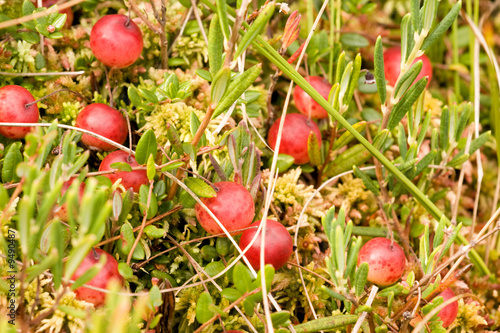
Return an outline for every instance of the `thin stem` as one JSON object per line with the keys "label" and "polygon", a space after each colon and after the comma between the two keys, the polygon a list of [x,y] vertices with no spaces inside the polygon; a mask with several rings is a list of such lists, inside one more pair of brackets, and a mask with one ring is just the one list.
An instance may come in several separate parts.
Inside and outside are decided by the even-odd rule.
{"label": "thin stem", "polygon": [[130,263],[135,250],[142,236],[145,226],[149,210],[154,182],[150,181],[149,191],[148,196],[147,203],[144,211],[144,215],[142,223],[140,227],[139,232],[128,255],[127,260],[126,262],[129,267]]}
{"label": "thin stem", "polygon": [[70,89],[64,88],[63,88],[52,92],[32,102],[26,104],[25,107],[28,108],[37,103],[44,100],[49,97],[60,92],[69,92],[74,94],[79,97],[83,99],[88,103],[91,103],[91,100],[79,93]]}

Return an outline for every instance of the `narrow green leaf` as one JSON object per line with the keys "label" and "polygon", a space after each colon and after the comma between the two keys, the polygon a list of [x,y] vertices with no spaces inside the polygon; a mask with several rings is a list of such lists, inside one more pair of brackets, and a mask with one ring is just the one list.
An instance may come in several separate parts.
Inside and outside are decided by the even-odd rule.
{"label": "narrow green leaf", "polygon": [[440,148],[444,151],[446,151],[449,147],[449,140],[448,138],[450,122],[450,112],[448,107],[444,107],[442,110],[441,114],[441,118],[439,131],[440,135],[439,136],[439,140]]}
{"label": "narrow green leaf", "polygon": [[343,104],[348,106],[350,103],[354,95],[354,92],[357,87],[358,83],[358,79],[359,79],[362,61],[361,55],[358,53],[355,58],[353,66],[352,74],[350,80],[347,92],[344,98]]}
{"label": "narrow green leaf", "polygon": [[133,230],[131,226],[127,221],[126,223],[125,223],[121,226],[120,231],[121,240],[122,244],[121,243],[122,250],[125,255],[129,254],[132,248],[135,239]]}
{"label": "narrow green leaf", "polygon": [[168,123],[167,122],[166,128],[167,126],[167,137],[171,145],[174,150],[178,155],[180,157],[184,155],[184,151],[178,134],[174,126]]}
{"label": "narrow green leaf", "polygon": [[362,171],[356,166],[353,167],[354,173],[354,175],[358,178],[362,179],[363,183],[367,189],[374,193],[375,195],[379,195],[380,192],[376,182],[369,177],[366,173]]}
{"label": "narrow green leaf", "polygon": [[465,154],[463,150],[461,150],[458,154],[454,156],[452,160],[447,163],[446,166],[449,167],[457,168],[459,167],[468,160],[470,156],[469,154]]}
{"label": "narrow green leaf", "polygon": [[439,223],[436,229],[433,244],[433,249],[437,248],[442,243],[444,236],[444,229],[446,225],[446,220],[445,218],[441,218]]}
{"label": "narrow green leaf", "polygon": [[196,318],[198,322],[198,323],[202,324],[210,320],[214,315],[214,314],[210,309],[210,305],[214,304],[212,299],[209,293],[205,291],[200,296],[196,304]]}
{"label": "narrow green leaf", "polygon": [[2,168],[2,182],[7,183],[12,181],[16,179],[16,175],[15,171],[17,166],[22,160],[22,155],[20,151],[21,146],[22,146],[21,142],[15,142],[9,146],[6,153],[3,163]]}
{"label": "narrow green leaf", "polygon": [[390,115],[389,122],[387,127],[391,132],[399,122],[403,119],[406,114],[417,100],[424,90],[428,81],[428,77],[424,77],[412,86],[401,100],[395,105]]}
{"label": "narrow green leaf", "polygon": [[462,5],[462,1],[457,1],[457,2],[443,19],[431,33],[427,37],[422,45],[421,50],[425,51],[433,44],[440,39],[453,23],[459,15]]}
{"label": "narrow green leaf", "polygon": [[407,13],[403,18],[401,24],[401,63],[404,64],[408,62],[408,57],[411,52],[414,36],[411,33],[412,29],[411,18],[411,14]]}
{"label": "narrow green leaf", "polygon": [[144,88],[140,88],[139,90],[140,94],[143,97],[149,102],[155,104],[156,104],[159,102],[158,98],[154,92],[146,89]]}
{"label": "narrow green leaf", "polygon": [[462,135],[465,128],[469,122],[470,117],[472,113],[472,108],[470,103],[467,103],[464,107],[464,108],[459,117],[458,122],[456,127],[455,140],[455,141],[459,141]]}
{"label": "narrow green leaf", "polygon": [[473,154],[477,150],[483,146],[488,140],[491,135],[491,131],[487,131],[479,136],[479,137],[473,140],[472,141],[470,145],[469,152],[469,156]]}
{"label": "narrow green leaf", "polygon": [[157,141],[154,133],[152,129],[148,129],[141,137],[137,145],[135,158],[138,164],[146,164],[147,161],[150,155],[153,155],[153,157],[156,157],[157,149]]}
{"label": "narrow green leaf", "polygon": [[156,173],[155,164],[153,155],[149,155],[149,157],[147,163],[147,176],[150,181],[154,180]]}
{"label": "narrow green leaf", "polygon": [[231,70],[225,67],[217,72],[211,85],[211,99],[213,104],[218,104],[226,93],[228,85],[230,81],[231,77]]}
{"label": "narrow green leaf", "polygon": [[[192,136],[193,137],[194,137],[200,125],[200,121],[194,111],[191,112],[190,121],[190,128]],[[207,145],[207,141],[205,133],[203,133],[201,138],[198,144],[199,147],[202,147]]]}
{"label": "narrow green leaf", "polygon": [[[345,146],[351,142],[354,138],[352,134],[349,131],[345,131],[340,137],[336,139],[333,145],[331,150],[334,151],[339,149]],[[352,126],[356,131],[360,133],[365,129],[366,125],[366,121],[361,121],[352,125]]]}
{"label": "narrow green leaf", "polygon": [[358,238],[352,237],[352,239],[351,246],[348,251],[347,261],[345,270],[344,277],[345,278],[353,276],[354,271],[357,264],[359,250],[360,250],[362,243],[362,238],[361,236],[357,237]]}
{"label": "narrow green leaf", "polygon": [[324,291],[332,298],[342,301],[345,301],[346,299],[344,296],[327,287],[324,285],[322,285],[321,288]]}
{"label": "narrow green leaf", "polygon": [[161,169],[161,172],[165,172],[173,170],[178,168],[184,165],[184,162],[182,161],[176,161],[178,162],[174,162],[165,166]]}
{"label": "narrow green leaf", "polygon": [[[146,214],[147,203],[149,194],[149,185],[141,185],[139,193],[139,201],[141,208],[141,213]],[[156,214],[158,210],[158,206],[157,199],[154,193],[151,193],[151,196],[149,208],[147,212],[147,218],[149,219],[153,218]]]}
{"label": "narrow green leaf", "polygon": [[419,75],[422,68],[422,60],[419,60],[413,64],[408,71],[403,74],[399,79],[396,85],[394,93],[394,99],[398,101],[405,94],[409,88],[414,82],[418,75]]}
{"label": "narrow green leaf", "polygon": [[308,137],[307,145],[308,149],[308,154],[310,159],[310,163],[314,166],[319,166],[322,164],[321,153],[319,143],[315,133],[311,131]]}
{"label": "narrow green leaf", "polygon": [[357,144],[349,148],[337,156],[333,162],[329,163],[325,171],[325,176],[331,177],[347,171],[352,169],[353,165],[359,166],[365,163],[371,156],[370,152],[361,144]]}
{"label": "narrow green leaf", "polygon": [[378,36],[375,46],[374,61],[374,71],[377,88],[380,98],[381,104],[385,104],[386,98],[386,87],[385,74],[384,65],[383,50],[381,36]]}
{"label": "narrow green leaf", "polygon": [[436,16],[437,0],[424,0],[423,11],[423,29],[428,32],[431,28],[435,17]]}
{"label": "narrow green leaf", "polygon": [[410,6],[411,11],[411,15],[413,27],[415,31],[419,33],[422,27],[422,22],[420,18],[420,0],[411,0],[410,2],[411,8]]}
{"label": "narrow green leaf", "polygon": [[247,70],[232,81],[228,88],[226,93],[218,104],[214,112],[213,118],[215,118],[220,114],[230,107],[243,93],[243,92],[249,88],[261,73],[262,66],[263,65],[259,64],[254,66]]}
{"label": "narrow green leaf", "polygon": [[49,255],[43,257],[43,260],[37,264],[29,267],[26,271],[27,276],[25,278],[25,282],[28,283],[30,282],[45,271],[52,268],[60,260],[56,250],[54,250],[49,253]]}
{"label": "narrow green leaf", "polygon": [[366,285],[368,276],[369,269],[369,265],[367,262],[363,262],[358,268],[355,277],[354,285],[355,289],[356,296],[359,297],[363,294],[365,285]]}
{"label": "narrow green leaf", "polygon": [[406,162],[407,156],[407,143],[404,126],[400,123],[398,125],[398,144],[400,151],[401,156]]}
{"label": "narrow green leaf", "polygon": [[206,182],[199,178],[189,177],[187,177],[184,181],[187,187],[197,195],[197,196],[205,198],[212,198],[216,196],[217,194],[215,190],[209,185]]}
{"label": "narrow green leaf", "polygon": [[[224,36],[221,29],[219,17],[216,13],[212,19],[210,25],[208,39],[208,51],[209,65],[211,76],[211,80],[217,74],[222,67],[223,57],[223,50]],[[202,75],[197,72],[200,76]]]}
{"label": "narrow green leaf", "polygon": [[182,144],[182,148],[184,152],[185,153],[189,156],[192,161],[195,161],[196,159],[196,150],[191,143],[187,142],[186,142]]}
{"label": "narrow green leaf", "polygon": [[336,240],[335,244],[336,248],[336,254],[337,268],[339,272],[343,275],[345,268],[345,257],[344,238],[344,234],[341,226],[337,224],[336,231]]}
{"label": "narrow green leaf", "polygon": [[259,35],[260,35],[265,27],[272,16],[274,12],[275,5],[274,1],[268,3],[264,9],[262,9],[259,15],[248,29],[238,45],[238,48],[234,55],[234,59],[237,59],[255,39]]}
{"label": "narrow green leaf", "polygon": [[[196,74],[203,79],[209,82],[211,82],[213,78],[212,77],[211,72],[208,71],[203,69],[198,69],[197,71],[196,69]],[[213,20],[210,22],[218,22],[217,20]],[[210,55],[209,57],[209,64],[210,62]]]}
{"label": "narrow green leaf", "polygon": [[334,84],[338,83],[339,84],[340,84],[341,78],[345,68],[345,51],[343,51],[339,56],[337,61],[335,79]]}
{"label": "narrow green leaf", "polygon": [[226,0],[216,0],[217,10],[218,17],[223,36],[226,41],[228,41],[230,37],[231,32],[230,31],[228,19],[227,7]]}

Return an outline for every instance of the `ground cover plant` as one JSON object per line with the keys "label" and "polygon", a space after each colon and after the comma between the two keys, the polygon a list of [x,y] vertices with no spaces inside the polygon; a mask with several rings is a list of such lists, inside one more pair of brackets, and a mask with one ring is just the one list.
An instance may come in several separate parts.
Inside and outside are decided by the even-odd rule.
{"label": "ground cover plant", "polygon": [[500,134],[499,1],[384,0],[317,0],[281,2],[260,0],[42,1],[3,0],[0,9],[0,332],[377,332],[495,332],[500,330],[499,160],[497,145]]}

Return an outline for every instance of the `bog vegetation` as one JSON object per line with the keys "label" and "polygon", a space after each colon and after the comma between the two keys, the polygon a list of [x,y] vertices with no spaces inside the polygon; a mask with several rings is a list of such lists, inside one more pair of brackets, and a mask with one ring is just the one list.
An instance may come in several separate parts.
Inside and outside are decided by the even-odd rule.
{"label": "bog vegetation", "polygon": [[0,332],[280,332],[494,332],[500,329],[500,271],[498,141],[500,134],[499,1],[390,0],[315,0],[283,2],[259,0],[139,0],[117,1],[77,0],[1,0],[0,9]]}

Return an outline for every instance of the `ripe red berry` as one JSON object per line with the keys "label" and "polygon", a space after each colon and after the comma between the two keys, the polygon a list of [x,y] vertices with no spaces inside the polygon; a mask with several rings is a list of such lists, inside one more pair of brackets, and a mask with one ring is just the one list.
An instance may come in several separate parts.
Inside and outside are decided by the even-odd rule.
{"label": "ripe red berry", "polygon": [[[309,162],[308,146],[307,142],[310,133],[313,132],[318,140],[319,145],[321,145],[321,132],[315,122],[302,114],[287,114],[284,124],[279,151],[278,153],[287,154],[293,157],[295,164],[304,164]],[[268,141],[271,148],[275,150],[277,139],[280,121],[279,117],[271,127],[268,134]]]}
{"label": "ripe red berry", "polygon": [[[37,123],[39,118],[39,111],[36,103],[26,108],[26,104],[33,102],[35,99],[29,91],[23,87],[15,85],[9,85],[0,88],[0,123],[4,122],[21,123]],[[12,127],[0,126],[0,134],[11,139],[19,139],[23,138],[31,131],[32,127]]]}
{"label": "ripe red berry", "polygon": [[[383,56],[384,60],[384,65],[385,77],[387,81],[391,86],[395,86],[397,80],[400,74],[401,70],[401,48],[398,46],[389,49],[385,51]],[[427,88],[431,82],[432,76],[432,65],[428,57],[425,54],[415,59],[414,63],[418,61],[418,60],[422,60],[422,67],[421,71],[415,80],[415,82],[428,75],[428,79]]]}
{"label": "ripe red berry", "polygon": [[369,265],[368,281],[369,281],[380,286],[388,286],[393,284],[399,280],[403,274],[406,264],[406,258],[403,249],[398,244],[394,243],[391,245],[391,240],[382,237],[378,237],[372,239],[362,246],[358,255],[358,267],[362,262],[367,262]]}
{"label": "ripe red berry", "polygon": [[[147,185],[149,181],[146,170],[135,170],[131,171],[122,171],[115,173],[102,175],[108,178],[114,183],[121,178],[121,183],[125,189],[132,188],[134,192],[138,193],[142,184]],[[127,163],[132,167],[140,166],[132,155],[129,158],[129,154],[126,151],[118,150],[109,154],[104,158],[99,167],[99,171],[104,171],[113,170],[111,164],[119,162]]]}
{"label": "ripe red berry", "polygon": [[[252,223],[255,213],[255,209],[254,202],[252,197],[245,187],[237,183],[225,181],[214,184],[217,189],[217,195],[212,198],[201,198],[201,200],[219,220],[229,232],[247,227]],[[216,222],[202,206],[197,203],[195,209],[196,216],[200,224],[207,233],[212,234],[222,233],[223,231]]]}
{"label": "ripe red berry", "polygon": [[[103,268],[88,282],[86,284],[91,286],[105,289],[111,280],[115,280],[123,285],[123,278],[119,272],[118,267],[118,263],[115,258],[105,251],[99,249],[95,249],[95,254],[92,249],[87,255],[71,277],[71,280],[75,281],[92,267],[98,263],[101,256],[106,256],[106,262]],[[98,307],[104,304],[106,296],[104,292],[94,290],[81,286],[74,291],[76,295],[77,299],[91,303]]]}
{"label": "ripe red berry", "polygon": [[[276,270],[279,269],[285,265],[293,252],[293,241],[287,229],[279,222],[272,220],[267,220],[265,232],[265,241],[264,260],[265,264],[271,264]],[[259,233],[254,243],[245,254],[246,257],[255,270],[260,270],[261,233]],[[257,231],[257,228],[253,228],[244,231],[240,239],[239,245],[242,250],[244,250],[252,240]],[[250,225],[253,227],[258,227],[262,221],[257,221]]]}
{"label": "ripe red berry", "polygon": [[[446,328],[454,321],[457,316],[458,312],[458,303],[459,302],[455,301],[450,304],[441,309],[441,310],[438,314],[438,315],[443,322],[443,327]],[[438,295],[442,297],[444,302],[451,298],[455,297],[455,293],[449,288],[448,288],[442,292]]]}
{"label": "ripe red berry", "polygon": [[140,28],[131,20],[127,16],[118,14],[104,16],[96,22],[91,31],[90,38],[90,44],[92,51],[97,59],[107,66],[121,68],[127,67],[133,64],[141,55],[143,47],[143,40]]}
{"label": "ripe red berry", "polygon": [[[328,112],[323,108],[313,99],[300,87],[296,86],[294,90],[293,97],[296,106],[299,111],[303,114],[312,118],[319,119],[328,118]],[[310,76],[305,79],[320,93],[320,95],[328,101],[328,97],[332,86],[328,81],[321,77],[317,76]]]}
{"label": "ripe red berry", "polygon": [[[128,136],[128,129],[126,120],[122,113],[105,104],[99,103],[93,103],[84,108],[78,115],[76,119],[76,127],[82,128],[103,136],[122,145]],[[81,141],[92,149],[99,149],[107,151],[111,151],[116,149],[114,146],[87,134],[83,134]]]}

